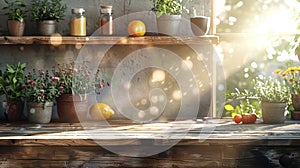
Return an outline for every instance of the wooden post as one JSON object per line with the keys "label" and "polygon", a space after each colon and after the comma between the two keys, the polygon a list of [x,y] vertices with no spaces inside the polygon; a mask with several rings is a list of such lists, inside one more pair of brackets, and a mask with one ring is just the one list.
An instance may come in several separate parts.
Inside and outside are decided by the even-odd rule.
{"label": "wooden post", "polygon": [[[214,49],[213,45],[211,48],[211,69],[212,75],[211,73],[212,85],[211,103],[211,112],[210,117],[217,117],[218,114],[217,113],[217,76],[216,77],[217,71],[217,63],[216,65],[217,60]],[[211,35],[215,35],[216,33],[215,16],[215,0],[210,0],[210,33]]]}
{"label": "wooden post", "polygon": [[215,0],[210,0],[210,34],[212,35],[216,34],[216,30],[215,19]]}

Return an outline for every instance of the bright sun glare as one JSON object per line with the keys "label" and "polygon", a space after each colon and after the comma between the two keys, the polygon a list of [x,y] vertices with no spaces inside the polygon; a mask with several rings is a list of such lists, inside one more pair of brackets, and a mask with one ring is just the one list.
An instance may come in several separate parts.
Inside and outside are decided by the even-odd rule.
{"label": "bright sun glare", "polygon": [[[300,3],[296,0],[285,0],[284,3],[288,6],[272,11],[268,12],[267,16],[262,14],[263,13],[257,13],[256,17],[255,15],[255,20],[256,20],[258,24],[254,27],[249,27],[248,33],[249,32],[251,32],[259,34],[293,34],[297,33],[297,28],[298,24],[293,15],[295,11],[292,10],[300,11]],[[221,20],[225,19],[227,17],[230,22],[230,18],[239,19],[232,16],[224,15],[223,11],[224,12],[232,10],[232,8],[238,8],[243,6],[242,0],[235,5],[236,6],[230,7],[226,4],[226,0],[218,0],[215,4],[215,12],[217,16],[220,16],[215,21],[217,25],[220,24]],[[231,23],[234,24],[235,20]],[[273,2],[275,3],[276,0]]]}
{"label": "bright sun glare", "polygon": [[296,33],[297,23],[293,18],[291,12],[286,9],[282,9],[282,10],[271,13],[263,19],[262,20],[259,25],[255,28],[254,27],[254,32],[260,34],[266,34],[270,33],[279,34],[289,34]]}

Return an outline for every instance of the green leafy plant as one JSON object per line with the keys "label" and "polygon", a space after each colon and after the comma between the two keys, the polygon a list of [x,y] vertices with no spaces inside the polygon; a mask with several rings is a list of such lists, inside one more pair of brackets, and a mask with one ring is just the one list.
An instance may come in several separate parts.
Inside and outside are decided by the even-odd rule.
{"label": "green leafy plant", "polygon": [[23,86],[23,93],[25,97],[28,102],[33,102],[42,103],[51,102],[57,97],[61,94],[60,93],[56,87],[57,84],[60,80],[60,78],[51,76],[48,74],[50,73],[40,70],[37,72],[34,68],[26,77],[26,82]]}
{"label": "green leafy plant", "polygon": [[4,14],[8,16],[8,20],[16,20],[22,22],[23,22],[27,12],[26,9],[26,3],[22,0],[14,0],[10,1],[8,0],[4,0],[7,6],[6,6],[1,9],[8,11]]}
{"label": "green leafy plant", "polygon": [[[261,116],[261,103],[264,102],[283,103],[287,103],[287,111],[292,111],[293,109],[291,102],[290,88],[285,80],[281,80],[270,77],[267,80],[266,78],[260,79],[257,78],[252,81],[254,86],[252,91],[246,90],[241,91],[235,87],[235,92],[227,91],[226,96],[226,100],[224,107],[226,111],[225,116],[229,117],[229,116],[233,117],[237,114],[250,113],[255,113],[259,116]],[[238,102],[237,104],[234,102]]]}
{"label": "green leafy plant", "polygon": [[58,21],[63,19],[64,15],[65,12],[67,7],[66,4],[62,4],[62,0],[34,0],[32,3],[32,16],[33,20],[39,22],[37,21],[50,20],[56,20],[58,23]]}
{"label": "green leafy plant", "polygon": [[244,90],[242,91],[236,88],[235,87],[235,92],[232,92],[228,90],[226,93],[226,100],[224,108],[226,111],[225,116],[228,117],[233,117],[237,114],[254,113],[261,117],[261,112],[260,105],[261,101],[260,101],[259,97],[256,96],[255,93],[248,90]]}
{"label": "green leafy plant", "polygon": [[186,3],[193,0],[188,0],[185,2],[182,1],[184,0],[152,0],[153,4],[153,6],[152,11],[156,12],[156,16],[159,17],[164,14],[169,15],[180,15],[184,13],[184,12],[189,13],[189,11],[186,7]]}
{"label": "green leafy plant", "polygon": [[290,90],[287,84],[284,80],[279,80],[269,77],[271,78],[261,80],[257,78],[254,80],[255,86],[254,84],[254,89],[256,94],[261,100],[263,102],[285,103],[288,103],[290,100]]}
{"label": "green leafy plant", "polygon": [[19,63],[15,65],[11,65],[7,64],[7,68],[4,72],[0,71],[0,92],[3,96],[4,93],[8,99],[11,100],[20,100],[22,96],[22,84],[24,83],[25,79],[25,72],[26,64],[23,64]]}

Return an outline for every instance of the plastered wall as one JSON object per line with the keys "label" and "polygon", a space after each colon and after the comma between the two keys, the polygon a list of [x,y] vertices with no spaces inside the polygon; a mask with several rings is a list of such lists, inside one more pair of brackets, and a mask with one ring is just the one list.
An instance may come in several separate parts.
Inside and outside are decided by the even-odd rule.
{"label": "plastered wall", "polygon": [[[120,20],[117,26],[117,35],[127,36],[126,31],[127,23],[132,19],[140,19],[145,22],[148,30],[152,31],[156,31],[155,15],[149,12],[152,6],[151,0],[64,0],[68,7],[64,20],[57,23],[57,32],[65,36],[69,35],[69,23],[72,8],[82,7],[86,9],[87,23],[87,34],[92,35],[97,29],[97,23],[99,16],[99,5],[113,5],[113,17]],[[49,45],[0,45],[0,68],[3,70],[6,64],[13,64],[19,62],[25,62],[27,65],[27,70],[31,70],[32,68],[50,70],[53,65],[65,63],[69,63],[78,59],[78,54],[83,53],[87,54],[81,61],[88,63],[93,63],[93,57],[97,56],[97,52],[101,52],[101,45],[94,51],[93,47],[86,47],[82,46],[83,48],[73,45],[61,45],[57,47]],[[206,116],[210,107],[210,88],[211,82],[210,77],[207,73],[211,67],[208,65],[211,60],[207,57],[212,54],[210,44],[206,44],[202,46],[194,46],[193,49],[197,52],[189,53],[191,51],[185,47],[171,46],[157,46],[163,48],[176,54],[183,60],[189,59],[193,64],[192,73],[196,76],[200,97],[199,112],[198,116]],[[122,60],[132,53],[136,53],[134,58],[128,62],[127,67],[134,67],[145,64],[143,56],[148,55],[140,51],[146,46],[133,46],[125,45],[123,46],[115,46],[104,54],[105,56],[99,65],[106,73],[112,76],[115,69]],[[150,107],[151,103],[149,97],[149,91],[154,88],[148,83],[151,79],[151,74],[155,68],[149,68],[137,73],[132,79],[132,88],[128,92],[131,97],[133,105],[142,110]],[[181,89],[177,80],[184,80],[182,79],[177,79],[170,74],[167,74],[166,81],[160,88],[170,88],[165,92],[168,99],[165,109],[161,117],[166,119],[175,117],[181,105],[181,100],[171,100],[175,90]],[[205,15],[209,15],[209,0],[194,0],[194,3],[189,3],[188,8],[195,6],[198,11],[204,5],[205,7]],[[26,18],[26,30],[25,35],[36,35],[36,23],[30,20],[30,12],[29,12]],[[0,35],[7,35],[6,16],[3,15],[4,11],[0,11]],[[112,102],[111,91],[108,90],[103,92],[102,96],[93,101],[104,101],[114,107]],[[181,24],[188,24],[189,15],[185,15],[185,21]],[[198,100],[189,100],[190,103],[199,103]],[[115,117],[123,117],[118,112]],[[54,108],[54,117],[58,116]],[[5,4],[0,0],[1,7]],[[189,36],[190,30],[185,30]],[[167,62],[166,60],[161,60],[161,63]],[[30,10],[30,3],[28,9]],[[26,117],[26,110],[24,114]],[[31,2],[28,0],[25,2]]]}

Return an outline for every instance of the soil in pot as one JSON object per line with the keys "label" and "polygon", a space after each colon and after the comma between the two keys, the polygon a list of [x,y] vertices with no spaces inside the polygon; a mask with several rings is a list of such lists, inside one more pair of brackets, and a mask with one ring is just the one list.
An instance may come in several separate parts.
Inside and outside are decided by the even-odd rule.
{"label": "soil in pot", "polygon": [[62,94],[61,96],[56,99],[57,103],[57,110],[60,122],[68,122],[70,123],[79,122],[86,119],[88,110],[88,98],[84,96],[80,96],[76,95],[74,96],[71,94]]}
{"label": "soil in pot", "polygon": [[42,103],[28,102],[28,109],[27,107],[28,114],[28,118],[29,122],[36,123],[44,124],[45,123],[50,123],[52,115],[53,102]]}
{"label": "soil in pot", "polygon": [[25,23],[24,21],[22,22],[15,20],[8,20],[8,26],[9,34],[13,36],[22,36],[24,35],[25,27]]}

